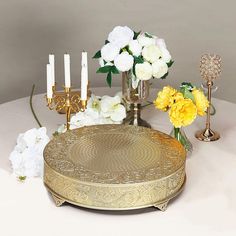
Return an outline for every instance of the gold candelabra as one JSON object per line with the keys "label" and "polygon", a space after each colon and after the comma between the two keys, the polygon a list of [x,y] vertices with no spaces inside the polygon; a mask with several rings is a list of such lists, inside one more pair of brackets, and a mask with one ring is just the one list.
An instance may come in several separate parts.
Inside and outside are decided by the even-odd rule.
{"label": "gold candelabra", "polygon": [[[201,57],[200,64],[200,73],[202,78],[207,81],[208,95],[208,100],[211,106],[211,94],[213,83],[213,81],[219,77],[221,73],[221,57],[217,55],[213,54],[213,55],[209,54],[205,54]],[[207,141],[207,142],[219,140],[220,136],[218,132],[212,130],[210,126],[210,105],[207,110],[206,128],[203,130],[198,131],[195,135],[195,137],[201,141]]]}
{"label": "gold candelabra", "polygon": [[79,91],[72,91],[70,87],[66,87],[65,86],[64,91],[56,91],[56,90],[55,86],[52,86],[52,97],[50,98],[47,97],[47,105],[50,110],[55,110],[59,113],[66,114],[66,127],[68,131],[70,128],[70,121],[71,113],[84,112],[86,108],[87,104],[87,100],[81,100],[80,93]]}

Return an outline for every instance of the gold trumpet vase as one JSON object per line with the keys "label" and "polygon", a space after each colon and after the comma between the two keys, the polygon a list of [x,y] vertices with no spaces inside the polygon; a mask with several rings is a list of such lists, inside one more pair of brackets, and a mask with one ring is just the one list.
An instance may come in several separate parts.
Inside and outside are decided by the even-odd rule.
{"label": "gold trumpet vase", "polygon": [[150,86],[149,81],[141,81],[141,80],[135,85],[134,86],[133,79],[134,75],[131,70],[130,71],[122,73],[122,89],[123,97],[126,103],[130,108],[130,110],[129,114],[122,124],[125,124],[139,126],[148,127],[146,128],[151,128],[151,125],[146,121],[141,118],[141,103],[147,99],[149,95],[149,88]]}

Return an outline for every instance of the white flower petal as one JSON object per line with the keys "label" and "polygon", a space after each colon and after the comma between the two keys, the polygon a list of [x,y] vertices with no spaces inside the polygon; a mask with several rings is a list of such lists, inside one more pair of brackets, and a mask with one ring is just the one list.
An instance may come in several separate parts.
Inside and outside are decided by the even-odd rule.
{"label": "white flower petal", "polygon": [[144,47],[144,46],[155,45],[156,43],[156,39],[157,37],[153,35],[152,36],[151,34],[152,38],[145,36],[145,33],[143,33],[139,35],[137,39],[140,45]]}
{"label": "white flower petal", "polygon": [[168,67],[166,63],[161,59],[159,59],[159,60],[152,64],[153,76],[156,78],[160,78],[164,76],[168,71]]}
{"label": "white flower petal", "polygon": [[108,37],[108,41],[115,44],[115,45],[119,47],[119,49],[123,48],[128,45],[131,40],[133,39],[134,35],[134,33],[129,27],[125,26],[117,26],[111,31],[113,32],[110,32]]}
{"label": "white flower petal", "polygon": [[142,54],[145,60],[151,63],[152,63],[158,60],[162,55],[161,51],[158,46],[154,45],[148,45],[150,46],[145,46],[142,52]]}
{"label": "white flower petal", "polygon": [[133,55],[132,57],[128,52],[123,52],[117,56],[114,61],[114,64],[119,71],[123,72],[128,71],[132,68],[134,61]]}
{"label": "white flower petal", "polygon": [[170,62],[171,58],[171,56],[169,52],[166,48],[162,48],[161,51],[161,59],[165,62],[167,63]]}
{"label": "white flower petal", "polygon": [[133,54],[133,55],[138,57],[141,53],[142,49],[142,45],[140,44],[139,44],[138,40],[133,40],[131,41],[130,41],[129,45],[129,49]]}
{"label": "white flower petal", "polygon": [[114,61],[115,57],[119,54],[120,48],[115,45],[116,44],[110,43],[108,43],[102,47],[101,51],[101,55],[102,59],[106,61],[107,62],[109,62]]}
{"label": "white flower petal", "polygon": [[166,50],[166,44],[164,40],[165,39],[157,38],[156,40],[156,44],[160,49],[165,48]]}
{"label": "white flower petal", "polygon": [[[43,170],[43,151],[46,145],[49,141],[49,138],[46,133],[46,129],[47,128],[43,127],[39,129],[32,129],[27,131],[23,134],[21,134],[17,140],[17,144],[12,153],[11,153],[9,158],[11,162],[13,171],[17,176],[22,176],[31,177],[42,176]],[[24,141],[27,145],[28,146],[24,146]],[[24,148],[20,148],[23,144]]]}
{"label": "white flower petal", "polygon": [[110,119],[116,122],[119,122],[123,120],[126,116],[126,110],[124,106],[120,104],[116,105],[116,106],[113,113],[112,113],[110,118],[112,118]]}
{"label": "white flower petal", "polygon": [[152,78],[152,67],[150,63],[146,62],[138,64],[137,63],[135,67],[136,77],[140,80],[148,80]]}
{"label": "white flower petal", "polygon": [[58,127],[57,131],[59,134],[67,132],[66,131],[66,126],[67,125],[63,124]]}

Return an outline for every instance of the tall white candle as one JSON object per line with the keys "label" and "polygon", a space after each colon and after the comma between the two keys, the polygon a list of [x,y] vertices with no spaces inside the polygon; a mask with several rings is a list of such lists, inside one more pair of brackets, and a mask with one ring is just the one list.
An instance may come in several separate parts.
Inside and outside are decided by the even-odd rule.
{"label": "tall white candle", "polygon": [[51,77],[52,81],[52,85],[55,86],[55,56],[53,54],[49,54],[49,64],[51,65],[51,69],[52,79]]}
{"label": "tall white candle", "polygon": [[87,52],[82,52],[82,59],[81,63],[82,67],[81,70],[81,100],[87,100],[87,94],[88,78],[88,69],[87,56]]}
{"label": "tall white candle", "polygon": [[65,87],[70,88],[71,86],[70,70],[70,55],[68,54],[64,54],[64,65],[65,81]]}
{"label": "tall white candle", "polygon": [[49,64],[47,64],[47,98],[52,98],[52,80],[51,76],[52,78],[51,69],[51,65]]}

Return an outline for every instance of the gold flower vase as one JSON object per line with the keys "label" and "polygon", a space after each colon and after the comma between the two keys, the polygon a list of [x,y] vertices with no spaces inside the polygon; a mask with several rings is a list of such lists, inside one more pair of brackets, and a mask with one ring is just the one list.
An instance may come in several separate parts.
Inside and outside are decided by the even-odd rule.
{"label": "gold flower vase", "polygon": [[123,122],[123,124],[124,124],[147,127],[147,128],[151,128],[151,125],[146,121],[141,118],[141,106],[142,102],[146,100],[148,98],[149,94],[149,88],[150,86],[149,81],[141,81],[141,80],[134,86],[133,80],[135,80],[136,79],[134,75],[130,69],[130,71],[122,73],[122,89],[123,97],[127,105],[126,107],[129,107],[130,109],[126,118]]}
{"label": "gold flower vase", "polygon": [[187,137],[185,132],[183,128],[184,127],[178,128],[173,127],[172,132],[171,130],[170,136],[171,136],[177,139],[183,146],[184,147],[188,157],[189,156],[190,156],[193,150],[193,146],[192,144]]}

